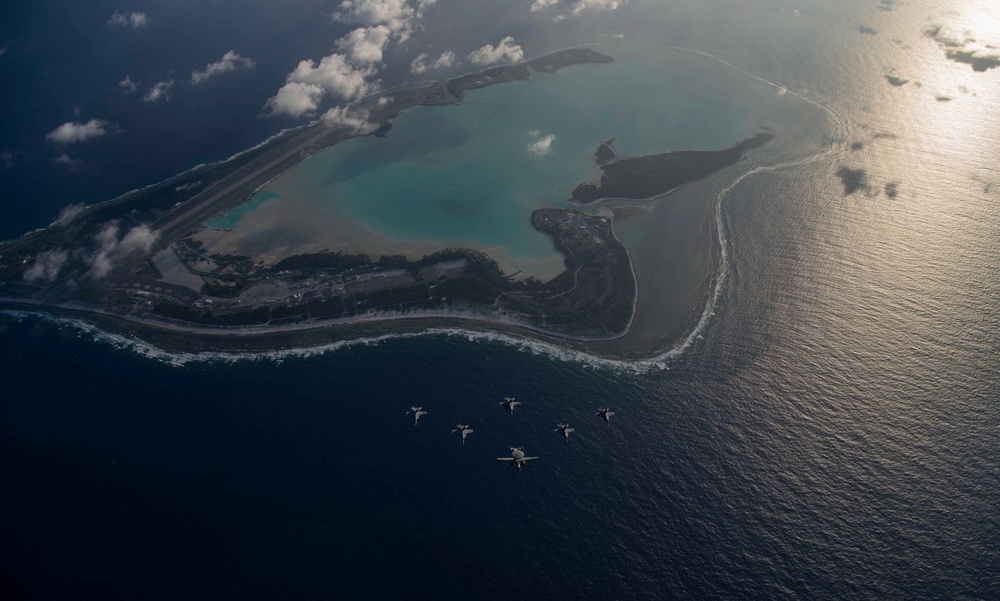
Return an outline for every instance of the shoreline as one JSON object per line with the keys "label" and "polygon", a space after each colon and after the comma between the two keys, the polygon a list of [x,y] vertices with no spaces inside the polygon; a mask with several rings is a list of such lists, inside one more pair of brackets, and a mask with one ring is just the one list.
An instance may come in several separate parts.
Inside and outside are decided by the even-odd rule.
{"label": "shoreline", "polygon": [[[311,348],[316,345],[334,342],[347,343],[364,340],[361,336],[338,336],[336,331],[366,334],[422,333],[432,327],[466,329],[532,338],[544,342],[570,346],[583,351],[588,343],[607,342],[622,339],[627,331],[605,339],[554,334],[515,319],[461,311],[425,310],[398,313],[376,312],[344,318],[334,321],[255,326],[213,327],[199,327],[186,322],[180,323],[145,319],[110,313],[95,309],[6,298],[0,298],[0,310],[21,311],[33,314],[81,320],[108,332],[136,336],[144,342],[155,344],[166,341],[172,336],[183,336],[184,345],[172,346],[168,344],[160,349],[169,352],[209,353],[216,352],[256,352]],[[234,343],[191,350],[189,342],[204,342],[209,340]],[[287,338],[290,344],[277,347],[270,343],[272,338]],[[248,345],[241,347],[237,340]]]}
{"label": "shoreline", "polygon": [[[142,299],[168,300],[159,289],[143,293],[139,284],[123,283],[162,279],[155,264],[149,263],[150,271],[139,271],[138,267],[147,262],[148,257],[130,259],[130,269],[117,271],[120,281],[113,284],[104,279],[87,283],[86,270],[78,265],[75,271],[68,266],[63,272],[64,277],[42,287],[25,285],[17,278],[9,278],[0,300],[0,306],[53,316],[80,319],[87,323],[95,322],[111,331],[135,334],[150,341],[164,341],[171,350],[184,351],[192,346],[204,351],[220,351],[237,347],[242,351],[299,348],[357,339],[372,334],[412,333],[440,327],[496,332],[515,337],[525,337],[606,357],[629,356],[637,358],[661,355],[689,345],[691,336],[701,327],[719,277],[717,260],[710,260],[707,270],[692,280],[693,272],[683,275],[693,286],[683,294],[683,299],[696,296],[698,302],[670,308],[670,319],[677,321],[670,326],[671,337],[659,336],[659,344],[650,344],[652,338],[641,333],[651,324],[638,320],[641,302],[648,306],[655,300],[640,294],[638,272],[632,250],[622,244],[612,226],[610,236],[592,229],[575,232],[576,223],[569,226],[571,236],[562,232],[558,236],[590,238],[589,232],[598,233],[593,243],[570,245],[570,253],[560,251],[564,256],[582,250],[581,258],[600,256],[602,239],[610,245],[612,237],[624,252],[625,262],[577,261],[575,271],[568,266],[556,286],[536,282],[523,286],[499,286],[495,302],[471,301],[452,302],[453,288],[447,290],[449,304],[432,293],[429,298],[421,291],[418,298],[408,298],[402,293],[396,305],[373,302],[352,303],[348,310],[335,312],[316,295],[321,289],[314,286],[311,298],[320,300],[309,302],[310,294],[305,294],[305,300],[289,301],[284,306],[279,298],[269,313],[262,301],[241,306],[225,301],[237,297],[212,291],[192,293],[195,299],[201,298],[209,308],[203,318],[192,321],[181,312],[160,314],[145,307],[153,304]],[[207,200],[191,210],[169,211],[154,221],[154,227],[170,228],[155,250],[167,248],[181,238],[178,233],[200,219],[202,211],[218,214],[218,201],[237,206],[253,194],[243,194],[247,185],[258,190],[277,175],[299,164],[323,149],[347,139],[369,134],[343,130],[319,121],[279,133],[258,145],[236,154],[223,163],[229,163],[274,143],[268,150],[266,162],[252,156],[250,165],[234,166],[231,175],[242,179],[224,177],[211,183],[183,204],[196,204],[199,196]],[[591,51],[572,50],[560,52],[512,65],[497,67],[431,84],[411,83],[401,87],[411,99],[422,94],[435,94],[434,104],[453,104],[459,102],[464,91],[520,79],[493,78],[492,74],[517,74],[528,67],[538,65],[530,74],[555,72],[556,68],[546,68],[545,60],[556,63],[563,59],[545,59],[554,56],[572,56],[574,52],[584,55]],[[597,284],[606,287],[607,277],[592,275],[600,272],[625,274],[631,285],[616,292],[579,293],[576,280],[581,266],[590,266],[589,276],[580,278],[580,291]],[[76,219],[80,219],[91,213],[107,212],[100,209],[119,204],[148,189],[184,182],[185,175],[196,171],[195,179],[206,166],[198,166],[159,183],[123,195],[117,199],[86,208]],[[385,134],[392,119],[408,107],[429,104],[422,101],[400,106],[378,101],[394,92],[388,91],[364,98],[356,104],[388,105],[381,116],[389,115],[374,135]],[[228,270],[234,281],[244,280],[252,287],[253,281],[269,274],[266,270],[246,272]],[[253,307],[264,311],[264,321],[239,321],[244,310]],[[315,272],[297,272],[283,279],[294,287],[306,277],[315,280],[320,276]],[[567,311],[564,305],[562,314],[551,310],[573,294],[583,299]],[[612,137],[601,144],[610,146],[610,164],[634,159],[618,157]],[[420,275],[416,281],[418,288],[427,283],[432,291],[442,280],[426,279]],[[379,270],[386,257],[378,262],[371,262],[358,271],[368,273]],[[490,279],[467,269],[457,277],[474,277],[489,283]],[[347,293],[336,291],[346,303],[352,299],[351,284],[347,283]],[[633,341],[615,344],[629,337],[638,324],[641,331]],[[613,216],[617,213],[607,206],[597,209],[599,214]],[[698,179],[712,177],[722,169],[709,169]],[[707,151],[676,151],[653,156],[671,155],[677,152],[703,154]],[[229,262],[253,258],[235,256],[222,258]],[[710,235],[704,242],[714,247],[718,242]],[[608,319],[599,317],[612,309],[615,317]],[[400,293],[411,292],[413,287],[405,288],[398,284]],[[667,194],[685,186],[687,181],[670,189]],[[84,240],[77,226],[77,238],[69,243]],[[603,60],[582,62],[607,62],[615,59],[603,56]],[[83,280],[75,284],[69,278],[82,276]],[[392,269],[392,262],[387,262],[380,269]],[[119,291],[115,297],[109,294],[113,286]],[[30,298],[11,298],[25,292]],[[313,308],[317,303],[324,305],[319,312]],[[411,271],[415,274],[420,265],[413,265]],[[121,302],[129,295],[135,301]],[[663,285],[653,284],[654,293]],[[624,302],[627,298],[629,307],[625,313]],[[454,87],[459,94],[447,94]],[[450,84],[465,82],[469,87]],[[425,255],[423,265],[431,266]],[[499,277],[508,278],[500,268]],[[664,196],[662,191],[649,198]],[[223,323],[234,324],[229,327],[219,327]],[[385,288],[390,292],[396,292],[396,288]],[[187,210],[178,203],[175,208]],[[303,294],[296,294],[295,298],[302,299]],[[606,301],[613,297],[620,300]]]}

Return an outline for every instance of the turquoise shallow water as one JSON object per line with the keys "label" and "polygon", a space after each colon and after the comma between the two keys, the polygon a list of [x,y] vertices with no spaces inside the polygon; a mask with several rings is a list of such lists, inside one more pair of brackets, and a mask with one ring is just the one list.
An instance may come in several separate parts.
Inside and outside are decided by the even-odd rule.
{"label": "turquoise shallow water", "polygon": [[[554,252],[549,238],[530,227],[530,212],[542,206],[576,206],[566,202],[575,185],[600,176],[592,154],[603,140],[614,137],[621,155],[638,155],[685,149],[715,149],[727,147],[767,126],[780,125],[784,103],[777,89],[709,58],[686,52],[627,48],[608,51],[618,59],[609,64],[572,66],[553,75],[535,74],[532,79],[472,91],[458,105],[418,107],[397,119],[387,138],[359,137],[331,148],[274,181],[222,226],[240,228],[239,218],[272,199],[287,197],[313,205],[308,214],[356,221],[387,241],[414,240],[436,243],[443,247],[466,244],[488,247],[501,246],[513,260],[542,261]],[[544,150],[531,146],[547,139],[552,141]]]}
{"label": "turquoise shallow water", "polygon": [[279,195],[266,191],[260,191],[252,197],[249,201],[220,214],[206,223],[206,226],[213,229],[228,229],[233,228],[247,211],[253,211],[267,201],[278,197]]}

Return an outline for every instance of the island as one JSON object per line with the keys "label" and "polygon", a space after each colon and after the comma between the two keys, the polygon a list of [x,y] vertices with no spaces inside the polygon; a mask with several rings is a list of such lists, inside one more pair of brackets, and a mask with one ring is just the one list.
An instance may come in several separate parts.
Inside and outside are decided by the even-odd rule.
{"label": "island", "polygon": [[597,183],[582,183],[572,191],[572,200],[582,203],[591,203],[605,198],[628,199],[646,199],[665,194],[682,186],[708,176],[743,159],[747,151],[762,146],[773,139],[773,133],[762,132],[729,148],[715,151],[677,151],[637,157],[619,158],[613,145],[614,139],[602,142],[595,155],[603,173]]}
{"label": "island", "polygon": [[[616,340],[628,334],[635,320],[639,290],[631,255],[615,233],[615,210],[543,208],[531,213],[531,226],[548,236],[566,268],[548,282],[506,273],[483,251],[452,247],[415,259],[394,255],[372,256],[333,251],[301,253],[268,265],[252,256],[212,254],[192,235],[210,219],[246,201],[271,180],[328,147],[358,135],[391,136],[391,121],[410,107],[460,102],[466,91],[551,74],[574,65],[608,63],[614,59],[591,49],[570,49],[512,65],[491,68],[442,82],[423,83],[375,94],[350,107],[367,116],[374,127],[365,132],[321,121],[281,135],[228,161],[193,170],[159,184],[60,218],[52,226],[0,244],[0,306],[26,308],[90,319],[105,327],[122,329],[165,340],[182,332],[184,341],[200,337],[205,348],[228,347],[232,336],[249,337],[286,332],[300,340],[310,332],[323,331],[329,340],[352,336],[361,324],[409,322],[479,324],[580,343]],[[599,182],[580,184],[572,193],[573,200],[584,205],[606,198],[643,199],[661,195],[740,161],[747,151],[769,142],[773,134],[762,132],[727,149],[715,151],[676,151],[640,157],[619,157],[613,137],[601,143],[594,156],[602,175]]]}

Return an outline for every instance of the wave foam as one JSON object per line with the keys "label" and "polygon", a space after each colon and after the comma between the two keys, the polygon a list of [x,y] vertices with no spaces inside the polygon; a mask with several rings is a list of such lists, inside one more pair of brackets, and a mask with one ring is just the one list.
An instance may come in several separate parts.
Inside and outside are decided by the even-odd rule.
{"label": "wave foam", "polygon": [[396,340],[436,337],[459,339],[475,343],[488,344],[497,343],[531,354],[561,361],[581,363],[590,367],[632,373],[643,373],[668,369],[666,361],[655,359],[631,361],[606,358],[554,344],[528,338],[493,332],[474,331],[461,328],[430,328],[422,332],[385,334],[372,337],[338,341],[310,347],[237,353],[217,351],[196,353],[167,351],[139,338],[108,332],[84,320],[21,310],[2,309],[0,315],[18,322],[29,319],[38,319],[62,328],[70,328],[94,341],[150,359],[177,367],[200,363],[228,363],[262,361],[278,363],[291,358],[306,358],[344,351],[357,347],[369,347]]}

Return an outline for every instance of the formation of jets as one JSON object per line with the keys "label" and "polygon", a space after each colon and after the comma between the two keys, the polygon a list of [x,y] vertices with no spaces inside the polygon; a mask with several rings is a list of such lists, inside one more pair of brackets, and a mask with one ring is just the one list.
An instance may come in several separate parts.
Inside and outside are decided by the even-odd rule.
{"label": "formation of jets", "polygon": [[[511,457],[498,457],[497,460],[511,463],[519,472],[527,461],[538,459],[538,456],[526,456],[522,447],[510,447]],[[475,431],[466,424],[457,424],[451,432],[455,434],[460,434],[463,446],[468,435]],[[522,404],[513,397],[505,397],[499,404],[503,407],[512,415],[516,407]],[[568,423],[559,423],[553,431],[561,434],[568,444],[570,434],[576,430],[570,427]],[[413,416],[414,427],[418,424],[419,418],[428,414],[422,407],[412,406],[405,414]],[[610,418],[615,414],[608,406],[599,409],[595,415],[604,418],[606,424],[610,425]]]}

